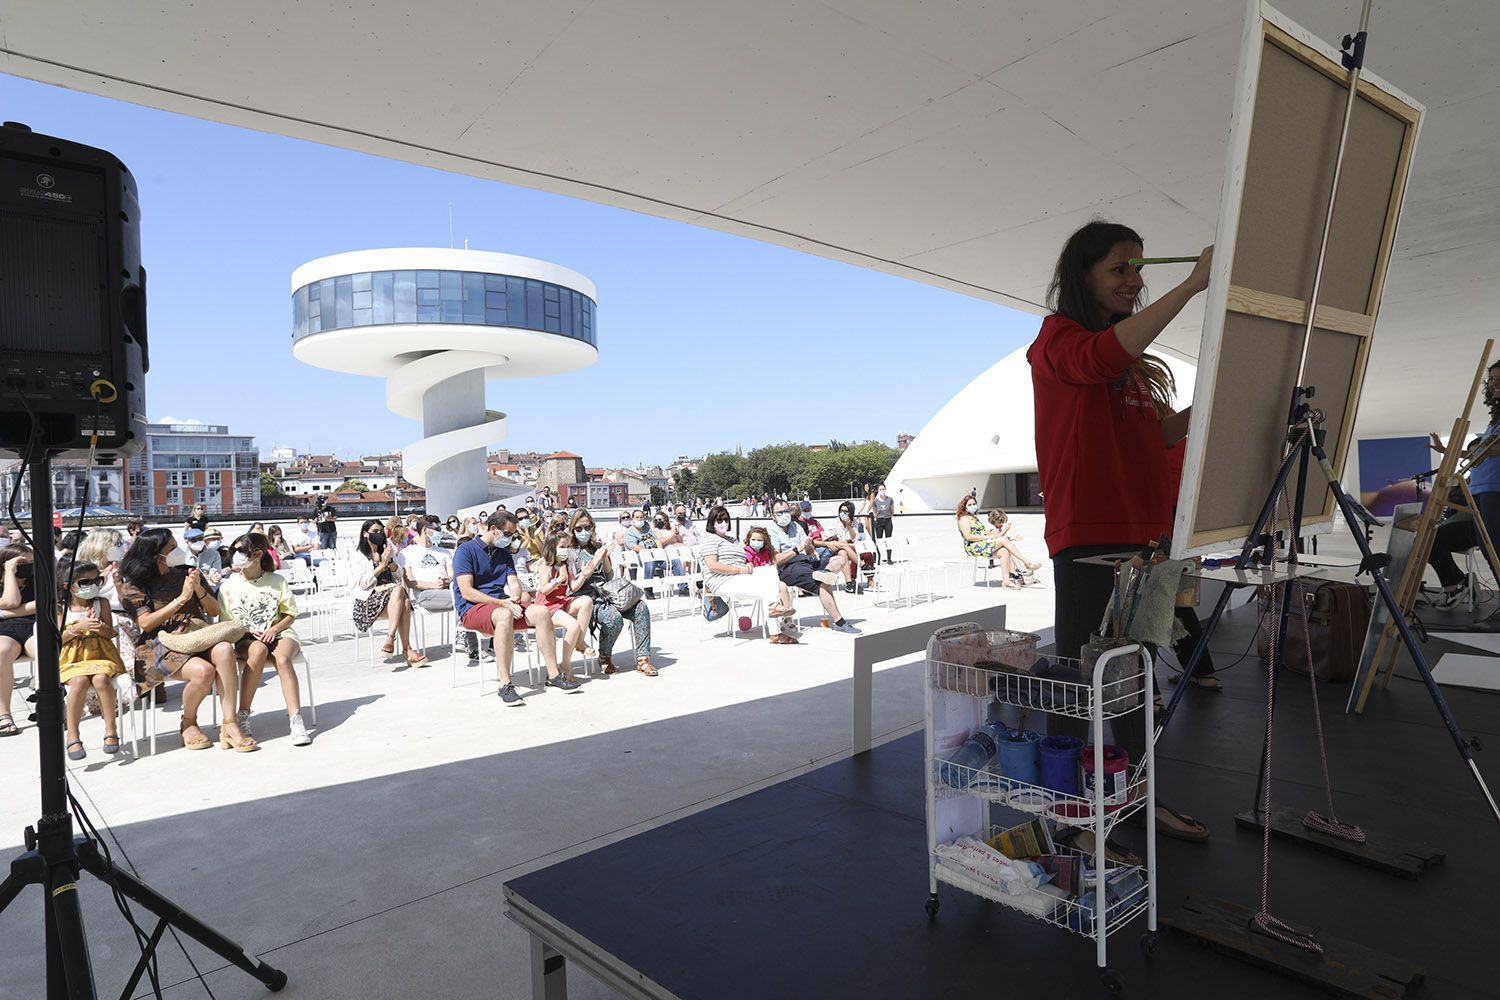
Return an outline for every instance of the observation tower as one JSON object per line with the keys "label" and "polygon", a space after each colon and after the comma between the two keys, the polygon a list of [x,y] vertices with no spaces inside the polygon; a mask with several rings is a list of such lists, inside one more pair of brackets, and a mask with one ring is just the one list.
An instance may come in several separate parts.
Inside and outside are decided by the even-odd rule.
{"label": "observation tower", "polygon": [[[486,408],[485,380],[543,376],[581,369],[597,361],[596,291],[592,282],[570,269],[532,258],[473,250],[407,248],[356,251],[315,259],[292,272],[293,355],[302,362],[333,371],[386,378],[387,408],[399,415],[423,422],[423,438],[403,449],[403,477],[427,490],[427,510],[441,514],[489,501],[486,449],[506,439],[507,415]],[[358,419],[348,414],[330,412],[313,415],[318,420]]]}

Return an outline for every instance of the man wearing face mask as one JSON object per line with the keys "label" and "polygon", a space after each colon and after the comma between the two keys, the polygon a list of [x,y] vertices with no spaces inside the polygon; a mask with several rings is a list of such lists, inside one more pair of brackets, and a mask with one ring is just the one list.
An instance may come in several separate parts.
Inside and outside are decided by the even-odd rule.
{"label": "man wearing face mask", "polygon": [[457,590],[456,609],[464,629],[493,637],[500,684],[499,698],[508,707],[521,706],[523,702],[512,681],[513,637],[517,628],[537,628],[538,644],[546,665],[548,686],[571,692],[579,690],[579,683],[560,673],[550,613],[542,603],[523,605],[519,580],[515,572],[511,549],[518,530],[515,518],[507,513],[498,513],[487,519],[484,530],[474,538],[460,545],[455,553],[453,567]]}
{"label": "man wearing face mask", "polygon": [[769,534],[776,552],[773,558],[780,580],[788,586],[819,597],[834,631],[858,636],[861,632],[845,620],[838,608],[830,587],[840,582],[844,563],[843,558],[821,559],[816,554],[816,547],[803,529],[794,523],[790,505],[784,500],[777,500],[772,507],[773,522],[769,529]]}
{"label": "man wearing face mask", "polygon": [[544,518],[539,516],[533,517],[534,511],[529,507],[520,507],[516,512],[516,522],[520,539],[528,554],[528,560],[541,558],[546,532],[543,524]]}
{"label": "man wearing face mask", "polygon": [[436,612],[452,610],[454,605],[451,589],[453,554],[435,544],[434,537],[438,529],[430,523],[421,522],[415,542],[401,551],[396,558],[406,586],[412,595],[412,603],[426,610]]}
{"label": "man wearing face mask", "polygon": [[[629,550],[639,554],[657,546],[656,538],[646,517],[644,510],[637,508],[631,511],[625,530],[624,545]],[[643,560],[643,578],[649,580],[662,575],[667,565],[661,560]],[[645,591],[648,597],[655,597],[655,591],[647,587]]]}
{"label": "man wearing face mask", "polygon": [[201,571],[204,583],[211,592],[217,590],[220,580],[220,572],[222,568],[222,561],[219,557],[217,551],[208,548],[205,531],[195,528],[187,528],[183,534],[183,540],[186,551],[187,564],[196,567]]}
{"label": "man wearing face mask", "polygon": [[893,536],[893,517],[895,510],[895,501],[887,491],[886,485],[883,483],[878,486],[873,506],[874,522],[874,533],[878,550],[880,538],[887,539],[885,549],[885,561],[888,565],[893,562],[892,553],[892,546],[889,541]]}

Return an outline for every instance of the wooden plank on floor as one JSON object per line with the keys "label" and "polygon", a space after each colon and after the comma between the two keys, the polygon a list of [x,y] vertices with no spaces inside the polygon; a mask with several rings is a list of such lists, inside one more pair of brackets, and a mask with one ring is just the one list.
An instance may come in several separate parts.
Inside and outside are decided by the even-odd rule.
{"label": "wooden plank on floor", "polygon": [[[1367,831],[1367,840],[1360,844],[1309,828],[1303,822],[1304,813],[1288,807],[1277,807],[1272,810],[1271,832],[1275,836],[1299,843],[1402,878],[1414,879],[1429,867],[1444,863],[1447,854],[1443,851],[1426,844],[1397,842],[1376,832]],[[1237,825],[1258,832],[1262,830],[1261,811],[1248,810],[1235,815]]]}
{"label": "wooden plank on floor", "polygon": [[1425,977],[1424,971],[1405,960],[1314,930],[1314,937],[1325,950],[1321,956],[1268,936],[1251,928],[1252,910],[1227,901],[1189,895],[1180,908],[1167,912],[1162,919],[1163,925],[1213,949],[1340,995],[1365,1000],[1398,1000],[1421,985]]}

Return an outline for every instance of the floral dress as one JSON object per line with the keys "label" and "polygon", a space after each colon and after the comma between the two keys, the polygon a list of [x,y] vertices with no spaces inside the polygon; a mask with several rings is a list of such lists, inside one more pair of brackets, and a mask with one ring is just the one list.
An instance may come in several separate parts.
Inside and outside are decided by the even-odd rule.
{"label": "floral dress", "polygon": [[[1002,546],[999,540],[991,539],[979,541],[964,540],[964,550],[969,556],[993,558],[1000,550]],[[987,530],[983,521],[979,518],[972,515],[967,515],[969,533],[980,534]]]}

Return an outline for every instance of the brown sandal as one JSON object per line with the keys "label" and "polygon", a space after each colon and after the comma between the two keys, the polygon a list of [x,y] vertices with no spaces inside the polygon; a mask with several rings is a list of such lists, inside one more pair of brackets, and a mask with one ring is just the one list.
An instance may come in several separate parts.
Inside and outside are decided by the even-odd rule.
{"label": "brown sandal", "polygon": [[658,676],[658,671],[651,663],[649,658],[642,657],[638,659],[636,667],[637,672],[650,677]]}
{"label": "brown sandal", "polygon": [[238,753],[247,753],[256,751],[260,749],[258,743],[253,737],[244,735],[237,737],[230,736],[226,730],[226,726],[221,725],[219,744],[221,748],[233,750]]}
{"label": "brown sandal", "polygon": [[423,652],[409,653],[406,657],[407,664],[411,667],[423,667],[430,666],[430,661]]}
{"label": "brown sandal", "polygon": [[[180,724],[180,731],[183,741],[184,747],[189,750],[199,750],[206,749],[212,746],[212,742],[201,730],[195,720],[183,719]],[[197,737],[190,737],[186,731],[190,729],[198,729]]]}
{"label": "brown sandal", "polygon": [[600,655],[599,660],[602,674],[606,676],[612,675],[616,673],[618,669],[613,662],[611,657],[606,655]]}

